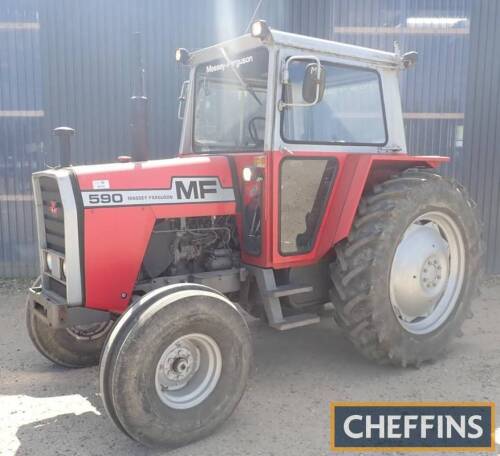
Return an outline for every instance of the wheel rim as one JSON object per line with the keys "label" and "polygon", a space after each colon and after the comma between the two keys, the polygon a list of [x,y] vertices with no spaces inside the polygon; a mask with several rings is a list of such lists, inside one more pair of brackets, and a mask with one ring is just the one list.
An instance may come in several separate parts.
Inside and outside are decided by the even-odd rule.
{"label": "wheel rim", "polygon": [[175,409],[186,409],[191,408],[201,403],[212,393],[221,375],[222,359],[220,348],[213,338],[203,334],[193,333],[181,337],[174,341],[162,354],[156,368],[155,379],[155,385],[158,396],[168,406]]}
{"label": "wheel rim", "polygon": [[104,336],[109,330],[113,324],[113,321],[109,321],[89,324],[87,325],[79,325],[67,328],[66,327],[66,331],[73,337],[78,340],[84,340],[89,341],[98,339]]}
{"label": "wheel rim", "polygon": [[396,250],[391,267],[389,288],[391,304],[400,324],[409,332],[416,334],[426,334],[434,331],[445,323],[457,305],[464,280],[465,266],[465,251],[464,242],[460,229],[451,217],[442,212],[432,211],[419,216],[410,224]]}

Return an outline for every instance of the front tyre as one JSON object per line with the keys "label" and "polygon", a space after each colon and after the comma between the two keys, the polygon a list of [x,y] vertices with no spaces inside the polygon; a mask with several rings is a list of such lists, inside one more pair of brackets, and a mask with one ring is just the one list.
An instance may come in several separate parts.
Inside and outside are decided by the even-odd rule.
{"label": "front tyre", "polygon": [[335,306],[334,318],[362,354],[381,363],[390,363],[400,365],[418,365],[425,361],[437,358],[444,350],[452,338],[460,333],[460,327],[466,317],[471,316],[470,305],[478,289],[483,250],[480,225],[473,203],[468,197],[463,187],[428,170],[411,169],[376,186],[371,193],[363,198],[349,238],[336,247],[337,259],[331,266],[331,277],[334,284],[332,299]]}
{"label": "front tyre", "polygon": [[186,285],[182,287],[171,286],[153,292],[151,296],[146,295],[125,313],[111,334],[101,362],[101,393],[108,412],[120,429],[132,438],[148,446],[177,447],[199,439],[211,433],[229,417],[241,398],[246,386],[252,354],[249,330],[244,318],[233,304],[219,293],[206,287]]}

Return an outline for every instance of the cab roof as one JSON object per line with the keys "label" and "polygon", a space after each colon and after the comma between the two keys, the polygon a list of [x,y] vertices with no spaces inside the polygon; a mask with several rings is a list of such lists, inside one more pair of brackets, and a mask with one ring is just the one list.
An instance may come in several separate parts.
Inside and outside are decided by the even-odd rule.
{"label": "cab roof", "polygon": [[363,61],[374,65],[397,69],[402,68],[402,56],[398,53],[385,51],[328,40],[270,29],[270,35],[263,40],[252,36],[248,34],[216,44],[212,46],[192,52],[190,56],[189,64],[195,65],[208,60],[220,58],[221,56],[219,49],[223,47],[228,50],[233,50],[236,52],[253,48],[262,45],[269,47],[285,47],[313,53],[326,54],[332,55],[343,59]]}

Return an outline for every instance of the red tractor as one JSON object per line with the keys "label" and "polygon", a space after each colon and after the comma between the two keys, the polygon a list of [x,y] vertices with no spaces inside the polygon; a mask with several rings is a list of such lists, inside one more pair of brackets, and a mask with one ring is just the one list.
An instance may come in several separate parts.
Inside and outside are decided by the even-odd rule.
{"label": "red tractor", "polygon": [[[122,432],[145,444],[175,447],[208,435],[232,413],[245,390],[252,354],[250,335],[242,309],[280,331],[317,323],[329,302],[336,322],[363,355],[380,363],[408,366],[437,358],[460,329],[478,287],[482,253],[480,226],[473,203],[462,186],[434,172],[447,157],[407,155],[397,73],[415,62],[415,53],[386,52],[272,30],[262,21],[255,21],[249,34],[193,53],[181,48],[175,59],[191,68],[189,78],[183,85],[178,116],[184,119],[178,158],[147,161],[140,140],[133,160],[103,165],[71,166],[66,152],[61,167],[33,174],[42,275],[29,292],[27,319],[30,336],[41,353],[59,365],[77,367],[100,363],[101,394],[108,413]],[[137,112],[144,110],[145,98],[138,96]],[[58,129],[66,143],[70,131]],[[141,134],[141,121],[134,126]]]}

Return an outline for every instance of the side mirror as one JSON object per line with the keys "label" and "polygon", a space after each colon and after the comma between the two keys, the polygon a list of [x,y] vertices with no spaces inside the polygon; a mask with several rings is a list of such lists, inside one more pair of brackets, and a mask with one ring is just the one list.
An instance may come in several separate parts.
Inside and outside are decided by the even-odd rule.
{"label": "side mirror", "polygon": [[307,103],[315,104],[321,101],[323,97],[325,88],[325,69],[320,64],[319,66],[315,63],[309,63],[306,67],[304,78],[303,80],[302,93],[303,100]]}
{"label": "side mirror", "polygon": [[300,56],[292,56],[287,59],[283,71],[282,82],[284,86],[284,91],[290,83],[289,69],[292,62],[297,61],[305,62],[310,61],[310,63],[306,65],[304,75],[302,82],[302,95],[303,101],[299,102],[293,102],[289,103],[285,101],[281,100],[278,106],[279,110],[282,110],[287,107],[306,107],[315,105],[320,102],[323,96],[325,88],[325,70],[316,56],[298,55]]}
{"label": "side mirror", "polygon": [[416,64],[418,58],[418,54],[416,51],[412,51],[404,54],[401,58],[402,66],[406,69]]}

